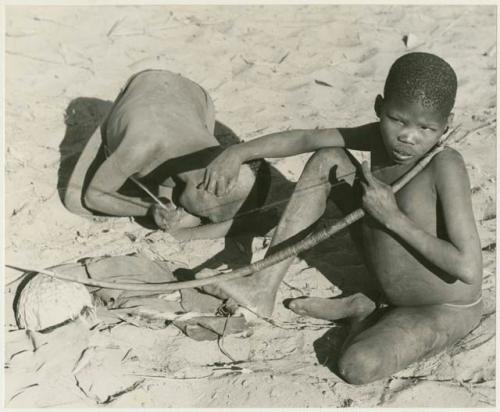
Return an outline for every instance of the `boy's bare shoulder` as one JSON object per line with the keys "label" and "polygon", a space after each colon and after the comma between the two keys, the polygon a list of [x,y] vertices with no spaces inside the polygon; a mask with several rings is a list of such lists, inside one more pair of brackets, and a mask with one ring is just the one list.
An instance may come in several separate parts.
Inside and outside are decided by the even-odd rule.
{"label": "boy's bare shoulder", "polygon": [[446,147],[433,158],[430,164],[431,173],[434,175],[434,179],[437,185],[443,184],[441,185],[457,184],[458,182],[463,185],[469,185],[469,180],[465,162],[461,154],[456,150],[450,147]]}
{"label": "boy's bare shoulder", "polygon": [[435,155],[431,162],[435,171],[439,171],[443,172],[443,169],[454,168],[465,168],[465,162],[461,154],[456,150],[450,147],[446,146],[442,151]]}

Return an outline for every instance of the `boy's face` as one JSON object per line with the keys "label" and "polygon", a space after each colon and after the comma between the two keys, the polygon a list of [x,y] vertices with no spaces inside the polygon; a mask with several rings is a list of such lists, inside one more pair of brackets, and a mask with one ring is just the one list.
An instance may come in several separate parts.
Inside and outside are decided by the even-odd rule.
{"label": "boy's face", "polygon": [[399,98],[395,97],[385,100],[379,95],[376,100],[375,107],[376,113],[380,120],[380,129],[382,137],[387,153],[391,160],[398,164],[411,163],[416,161],[424,155],[435,145],[446,130],[451,124],[453,116],[452,114],[445,116],[435,109],[423,107],[419,102],[412,102]]}

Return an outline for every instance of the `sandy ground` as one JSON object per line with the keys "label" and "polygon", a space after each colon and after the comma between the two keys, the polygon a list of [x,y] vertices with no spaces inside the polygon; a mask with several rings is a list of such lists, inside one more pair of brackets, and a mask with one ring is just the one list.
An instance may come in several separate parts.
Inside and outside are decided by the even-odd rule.
{"label": "sandy ground", "polygon": [[[132,321],[90,331],[75,323],[46,335],[47,344],[34,353],[24,332],[16,328],[11,304],[18,282],[6,287],[5,349],[6,406],[95,406],[102,404],[118,407],[331,407],[411,406],[484,407],[495,405],[495,361],[496,139],[496,23],[494,7],[313,6],[267,6],[85,7],[8,7],[6,14],[6,154],[5,175],[6,197],[6,262],[43,268],[87,256],[117,255],[135,252],[191,268],[211,259],[212,266],[241,264],[249,259],[250,250],[240,249],[234,241],[194,241],[180,244],[164,234],[146,229],[129,219],[87,219],[70,214],[62,205],[57,190],[61,143],[71,127],[93,128],[102,111],[131,74],[146,68],[163,68],[179,72],[205,86],[215,101],[218,119],[245,140],[267,133],[292,128],[351,126],[374,120],[373,103],[392,61],[409,49],[434,52],[446,58],[457,71],[460,83],[454,118],[462,125],[461,140],[453,144],[464,156],[470,176],[475,214],[483,248],[485,309],[481,324],[472,334],[446,352],[382,381],[359,387],[347,385],[323,364],[335,354],[344,331],[343,326],[311,321],[288,312],[280,303],[283,298],[302,295],[329,296],[358,288],[366,272],[344,233],[296,259],[280,290],[274,317],[279,326],[259,323],[250,339],[235,335],[224,337],[222,351],[216,342],[195,342],[173,327],[160,328]],[[272,162],[289,180],[296,181],[308,156],[301,156]],[[77,375],[71,370],[84,349],[91,359]],[[252,248],[261,255],[265,239],[257,237]],[[20,274],[6,270],[7,281]],[[401,39],[409,34],[408,48]]]}

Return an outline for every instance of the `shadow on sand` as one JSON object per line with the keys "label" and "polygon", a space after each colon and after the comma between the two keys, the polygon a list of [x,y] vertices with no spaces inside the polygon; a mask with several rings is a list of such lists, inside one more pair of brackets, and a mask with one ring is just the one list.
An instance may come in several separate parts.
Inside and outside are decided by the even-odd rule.
{"label": "shadow on sand", "polygon": [[[66,193],[68,189],[68,182],[84,148],[93,134],[100,125],[112,107],[113,102],[89,97],[80,97],[71,101],[66,110],[65,115],[65,119],[66,129],[64,137],[59,146],[60,158],[60,163],[58,171],[58,184],[57,186],[60,199],[64,201]],[[87,175],[85,181],[88,186],[90,176],[94,174],[96,169],[104,159],[104,153],[100,150]],[[84,192],[85,186],[82,191]]]}

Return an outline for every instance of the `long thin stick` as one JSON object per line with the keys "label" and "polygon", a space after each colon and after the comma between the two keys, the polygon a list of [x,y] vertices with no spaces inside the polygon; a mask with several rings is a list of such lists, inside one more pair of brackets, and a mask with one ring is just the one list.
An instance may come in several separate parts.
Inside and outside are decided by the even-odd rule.
{"label": "long thin stick", "polygon": [[168,209],[160,199],[156,196],[144,185],[138,180],[132,176],[128,177],[137,185],[149,195],[159,206],[166,210],[168,210]]}
{"label": "long thin stick", "polygon": [[[274,265],[301,252],[309,249],[360,219],[366,214],[361,208],[349,214],[338,222],[327,228],[323,229],[308,237],[272,255],[248,265],[226,273],[218,274],[208,278],[179,282],[146,283],[142,284],[132,283],[119,283],[100,281],[89,279],[79,280],[45,269],[24,268],[12,265],[4,266],[21,271],[42,273],[56,278],[104,288],[124,290],[162,292],[204,286],[210,284],[244,277]],[[429,164],[433,157],[443,149],[445,142],[449,140],[451,136],[457,133],[459,125],[448,134],[409,171],[392,186],[392,191],[396,193]]]}

